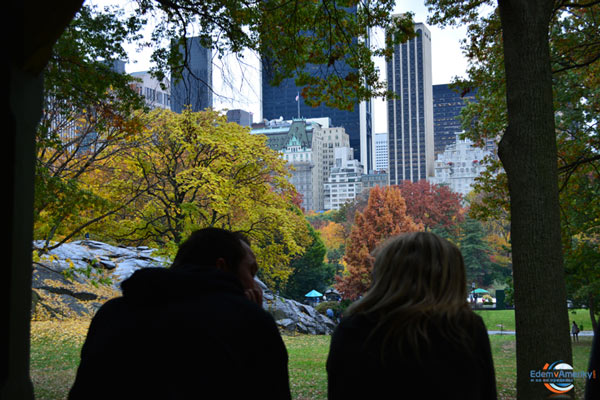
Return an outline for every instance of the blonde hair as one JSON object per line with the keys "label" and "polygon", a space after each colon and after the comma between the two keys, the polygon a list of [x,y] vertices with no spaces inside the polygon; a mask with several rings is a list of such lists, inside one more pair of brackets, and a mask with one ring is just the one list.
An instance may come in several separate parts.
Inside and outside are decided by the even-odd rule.
{"label": "blonde hair", "polygon": [[412,351],[418,357],[429,350],[432,329],[459,346],[468,349],[469,337],[468,327],[472,327],[473,314],[467,301],[466,275],[462,255],[457,247],[448,241],[430,232],[413,232],[391,238],[376,250],[372,285],[363,297],[348,308],[347,314],[363,314],[375,321],[376,325],[370,336],[380,333],[384,339],[382,349],[390,341],[396,343],[400,351]]}

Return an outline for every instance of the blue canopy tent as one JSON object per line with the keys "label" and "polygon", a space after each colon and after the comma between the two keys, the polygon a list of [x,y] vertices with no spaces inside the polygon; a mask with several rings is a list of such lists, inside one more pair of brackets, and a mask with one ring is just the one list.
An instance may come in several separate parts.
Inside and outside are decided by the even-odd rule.
{"label": "blue canopy tent", "polygon": [[305,297],[313,298],[318,297],[322,297],[323,295],[319,292],[315,290],[311,290],[310,292],[305,295]]}
{"label": "blue canopy tent", "polygon": [[305,295],[309,304],[316,304],[318,303],[320,298],[322,298],[323,294],[315,290],[311,290],[310,292]]}

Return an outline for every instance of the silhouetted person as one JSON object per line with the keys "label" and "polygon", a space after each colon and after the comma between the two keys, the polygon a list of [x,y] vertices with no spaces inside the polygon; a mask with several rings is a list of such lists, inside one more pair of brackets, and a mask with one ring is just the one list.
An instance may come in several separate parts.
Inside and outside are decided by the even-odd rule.
{"label": "silhouetted person", "polygon": [[576,342],[578,342],[578,334],[580,330],[575,321],[572,322],[571,332],[573,337],[573,341]]}
{"label": "silhouetted person", "polygon": [[273,319],[262,307],[262,292],[254,280],[258,267],[253,252],[242,237],[226,230],[210,228],[194,232],[181,246],[171,268],[148,268],[137,271],[122,283],[123,296],[109,301],[102,306],[93,319],[81,353],[81,361],[75,382],[69,395],[70,399],[265,399],[290,399],[286,349]]}
{"label": "silhouetted person", "polygon": [[463,258],[457,247],[432,233],[416,232],[392,238],[376,251],[372,285],[365,295],[346,310],[343,318],[333,334],[327,363],[329,399],[390,399],[403,398],[428,399],[497,399],[494,368],[489,340],[482,319],[472,312],[467,300],[467,288]]}
{"label": "silhouetted person", "polygon": [[600,324],[598,324],[595,329],[589,363],[588,372],[592,374],[591,379],[588,379],[586,383],[585,400],[596,400],[600,398]]}

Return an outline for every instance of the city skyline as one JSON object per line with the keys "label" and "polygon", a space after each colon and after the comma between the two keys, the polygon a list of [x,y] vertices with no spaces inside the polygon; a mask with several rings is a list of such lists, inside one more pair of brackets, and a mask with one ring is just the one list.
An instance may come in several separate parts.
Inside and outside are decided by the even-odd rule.
{"label": "city skyline", "polygon": [[[242,109],[252,113],[254,122],[263,120],[260,99],[260,79],[259,60],[257,56],[249,52],[245,52],[242,58],[233,54],[219,61],[213,56],[213,91],[214,95],[213,106],[217,109]],[[424,23],[431,32],[432,40],[432,84],[446,84],[451,82],[455,76],[466,76],[467,62],[460,48],[460,40],[466,37],[466,27],[448,27],[443,29],[434,25],[429,25],[426,21],[428,13],[423,0],[410,0],[397,3],[394,13],[400,13],[410,11],[414,13],[413,21]],[[376,97],[373,101],[373,132],[387,132],[387,101]],[[150,68],[150,48],[138,53],[133,46],[128,51],[132,61],[125,65],[128,73],[146,70]],[[385,80],[385,59],[374,60],[380,68],[381,78]],[[383,32],[375,32],[371,39],[374,44],[380,44],[383,39]],[[104,4],[107,0],[95,2]]]}

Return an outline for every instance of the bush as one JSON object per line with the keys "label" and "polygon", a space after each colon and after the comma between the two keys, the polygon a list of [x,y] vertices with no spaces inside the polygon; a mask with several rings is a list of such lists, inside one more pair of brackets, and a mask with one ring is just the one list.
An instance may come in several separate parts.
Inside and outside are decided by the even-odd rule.
{"label": "bush", "polygon": [[334,301],[326,301],[320,303],[315,307],[316,311],[320,313],[321,314],[326,316],[326,313],[327,309],[331,308],[336,316],[339,316],[343,310],[343,308],[340,302]]}

